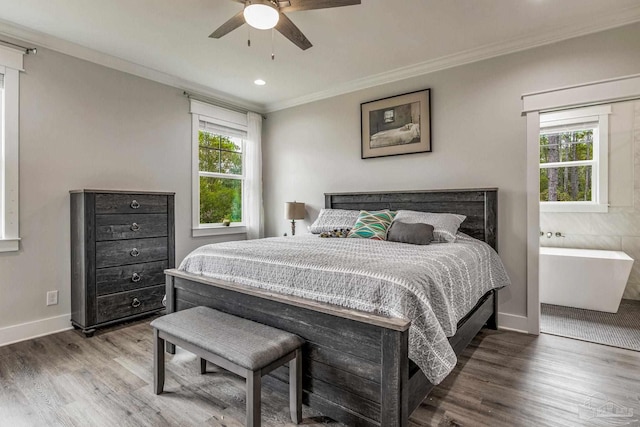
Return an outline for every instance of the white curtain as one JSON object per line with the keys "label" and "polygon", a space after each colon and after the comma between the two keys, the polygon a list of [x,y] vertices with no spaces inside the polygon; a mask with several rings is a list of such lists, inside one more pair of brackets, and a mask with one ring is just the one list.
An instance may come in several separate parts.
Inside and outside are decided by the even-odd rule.
{"label": "white curtain", "polygon": [[246,158],[246,170],[245,193],[247,220],[247,239],[255,239],[264,237],[264,219],[262,189],[262,152],[261,147],[262,115],[248,111],[247,116],[248,127],[247,131]]}

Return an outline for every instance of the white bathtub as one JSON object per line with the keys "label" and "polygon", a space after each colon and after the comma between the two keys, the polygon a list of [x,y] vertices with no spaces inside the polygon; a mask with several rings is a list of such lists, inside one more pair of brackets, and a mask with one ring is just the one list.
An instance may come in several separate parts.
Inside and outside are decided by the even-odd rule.
{"label": "white bathtub", "polygon": [[539,267],[540,301],[544,303],[615,313],[618,309],[634,260],[625,253],[618,251],[541,247]]}

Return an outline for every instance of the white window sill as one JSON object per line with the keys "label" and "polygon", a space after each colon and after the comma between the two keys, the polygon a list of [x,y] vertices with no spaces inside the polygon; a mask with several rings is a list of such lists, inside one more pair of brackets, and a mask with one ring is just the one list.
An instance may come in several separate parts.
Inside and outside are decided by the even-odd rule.
{"label": "white window sill", "polygon": [[19,249],[19,245],[20,239],[18,238],[16,239],[0,239],[0,252],[9,252],[18,251]]}
{"label": "white window sill", "polygon": [[569,212],[584,213],[582,212],[591,213],[608,213],[608,204],[602,204],[583,202],[540,202],[540,212]]}
{"label": "white window sill", "polygon": [[192,231],[192,237],[215,236],[221,235],[242,234],[246,234],[246,226],[242,225],[231,225],[229,226],[216,226],[193,228]]}

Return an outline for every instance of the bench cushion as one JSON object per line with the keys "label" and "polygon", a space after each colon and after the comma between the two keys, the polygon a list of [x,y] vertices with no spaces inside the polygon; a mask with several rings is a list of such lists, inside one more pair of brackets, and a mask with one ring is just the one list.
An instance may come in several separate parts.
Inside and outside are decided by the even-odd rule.
{"label": "bench cushion", "polygon": [[221,357],[244,368],[255,371],[290,353],[302,345],[303,340],[296,335],[268,326],[228,314],[206,307],[200,306],[169,314],[156,319],[152,322],[151,326],[166,333],[177,337],[187,342]]}

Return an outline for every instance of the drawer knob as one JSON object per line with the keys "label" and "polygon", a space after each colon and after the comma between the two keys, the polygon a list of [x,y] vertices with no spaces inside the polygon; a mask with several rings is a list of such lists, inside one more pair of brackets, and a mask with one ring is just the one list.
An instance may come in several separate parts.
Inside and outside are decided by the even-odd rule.
{"label": "drawer knob", "polygon": [[134,209],[138,209],[140,206],[139,202],[137,200],[133,200],[130,205],[130,207]]}
{"label": "drawer knob", "polygon": [[136,232],[140,230],[140,226],[136,223],[135,222],[130,226],[132,227],[130,227],[132,231]]}
{"label": "drawer knob", "polygon": [[133,248],[130,253],[130,255],[134,257],[138,257],[140,255],[140,251],[136,248]]}
{"label": "drawer knob", "polygon": [[141,303],[138,299],[134,297],[132,301],[132,307],[136,308],[140,306],[141,304]]}
{"label": "drawer knob", "polygon": [[134,272],[132,276],[132,281],[137,283],[138,282],[141,280],[141,275],[137,274],[139,273]]}

